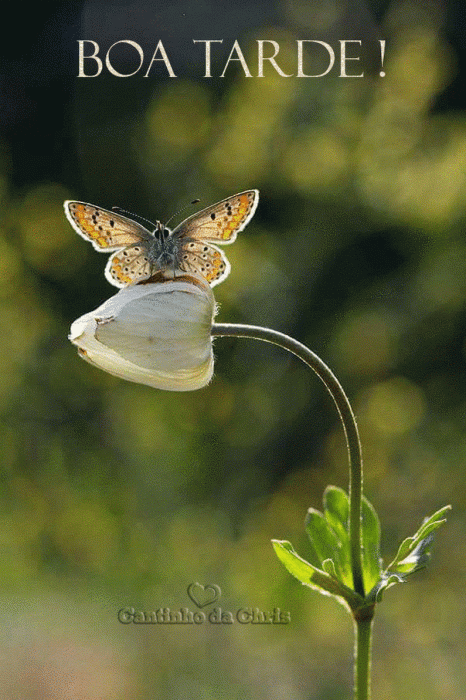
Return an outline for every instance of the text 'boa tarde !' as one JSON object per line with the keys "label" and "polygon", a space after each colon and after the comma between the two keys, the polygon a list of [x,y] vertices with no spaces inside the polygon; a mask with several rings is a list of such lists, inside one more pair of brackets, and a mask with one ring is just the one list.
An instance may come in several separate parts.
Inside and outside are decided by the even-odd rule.
{"label": "text 'boa tarde !'", "polygon": [[[243,71],[246,78],[264,77],[264,67],[269,73],[285,78],[320,78],[332,72],[343,78],[363,78],[365,74],[361,64],[363,41],[356,39],[339,40],[334,47],[326,42],[318,40],[296,40],[296,46],[287,42],[284,59],[280,55],[280,44],[273,40],[256,40],[256,55],[252,55],[253,44],[248,47],[247,59],[237,40],[233,43],[226,61],[221,62],[220,70],[214,69],[213,62],[217,66],[221,49],[225,52],[224,39],[192,39],[193,50],[190,68],[199,63],[199,77],[208,78],[224,77],[231,66]],[[144,77],[179,77],[179,69],[160,39],[149,51],[133,40],[123,39],[115,42],[105,50],[93,39],[78,40],[79,52],[79,63],[78,78],[95,78],[106,73],[119,78],[128,78],[138,75]],[[385,50],[385,40],[378,40],[381,69],[383,65]],[[294,62],[293,72],[285,72],[285,64],[290,64],[290,59]],[[384,71],[380,70],[379,75],[385,77]]]}

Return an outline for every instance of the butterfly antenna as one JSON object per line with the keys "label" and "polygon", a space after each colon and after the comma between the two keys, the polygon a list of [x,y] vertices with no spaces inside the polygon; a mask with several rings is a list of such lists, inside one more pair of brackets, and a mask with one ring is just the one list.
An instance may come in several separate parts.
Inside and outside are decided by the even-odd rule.
{"label": "butterfly antenna", "polygon": [[154,223],[144,217],[141,216],[128,211],[123,209],[120,207],[115,206],[111,208],[113,212],[114,211],[117,213],[122,213],[127,214],[136,219],[138,219],[150,225],[152,231],[155,227]]}
{"label": "butterfly antenna", "polygon": [[194,199],[194,200],[189,203],[189,204],[185,205],[182,207],[170,217],[164,225],[165,229],[171,220],[177,216],[183,211],[190,206],[196,204],[200,202],[200,199]]}

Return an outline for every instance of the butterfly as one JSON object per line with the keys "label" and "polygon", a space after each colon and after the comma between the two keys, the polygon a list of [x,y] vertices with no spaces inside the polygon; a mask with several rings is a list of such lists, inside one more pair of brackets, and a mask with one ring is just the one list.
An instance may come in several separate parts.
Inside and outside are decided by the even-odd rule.
{"label": "butterfly", "polygon": [[91,242],[99,252],[114,252],[109,259],[105,271],[106,279],[118,288],[147,280],[160,271],[169,271],[185,273],[198,273],[213,287],[226,279],[230,271],[230,265],[225,255],[215,244],[231,244],[250,221],[256,210],[259,196],[258,190],[253,189],[233,195],[188,217],[172,230],[158,221],[151,232],[141,224],[114,211],[109,211],[88,203],[67,200],[64,204],[66,216],[77,233]]}

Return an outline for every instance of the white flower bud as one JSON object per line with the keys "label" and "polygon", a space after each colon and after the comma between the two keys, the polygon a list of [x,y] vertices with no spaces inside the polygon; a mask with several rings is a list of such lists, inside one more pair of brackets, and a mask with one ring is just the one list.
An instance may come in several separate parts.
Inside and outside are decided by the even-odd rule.
{"label": "white flower bud", "polygon": [[69,340],[77,346],[80,356],[92,364],[120,378],[162,389],[176,391],[195,390],[208,384],[213,374],[213,356],[211,330],[215,312],[215,300],[209,284],[199,276],[184,276],[178,278],[125,287],[95,310],[82,316],[71,325]]}

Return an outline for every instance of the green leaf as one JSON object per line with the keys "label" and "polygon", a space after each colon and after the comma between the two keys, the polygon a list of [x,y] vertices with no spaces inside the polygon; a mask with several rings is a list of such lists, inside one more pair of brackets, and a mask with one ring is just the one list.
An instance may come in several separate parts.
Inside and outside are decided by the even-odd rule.
{"label": "green leaf", "polygon": [[309,537],[320,567],[321,567],[324,560],[331,559],[334,563],[336,570],[340,571],[339,553],[340,543],[335,533],[329,525],[322,513],[310,507],[306,515],[305,522],[305,529]]}
{"label": "green leaf", "polygon": [[348,497],[343,489],[333,486],[328,486],[325,491],[323,499],[325,518],[343,545],[348,539],[349,504]]}
{"label": "green leaf", "polygon": [[306,585],[311,585],[312,578],[315,578],[317,568],[299,556],[295,551],[290,542],[286,541],[272,540],[272,542],[275,552],[280,560],[285,566],[290,573],[302,583]]}
{"label": "green leaf", "polygon": [[337,536],[339,543],[339,568],[342,581],[347,585],[352,587],[351,555],[350,551],[348,527],[349,515],[349,503],[347,494],[340,488],[333,486],[328,486],[325,491],[323,499],[325,519],[332,530]]}
{"label": "green leaf", "polygon": [[420,542],[406,557],[397,563],[397,565],[392,569],[398,573],[406,575],[411,574],[420,569],[426,566],[430,558],[430,549],[433,539],[433,535],[431,534]]}
{"label": "green leaf", "polygon": [[334,563],[332,559],[327,559],[322,562],[322,567],[323,571],[332,577],[337,579],[338,578]]}
{"label": "green leaf", "polygon": [[423,521],[423,523],[414,537],[419,540],[425,538],[432,532],[439,527],[446,521],[446,517],[442,517],[451,509],[451,505],[447,505],[437,511],[431,516]]}
{"label": "green leaf", "polygon": [[425,519],[415,535],[402,541],[395,558],[387,568],[386,573],[398,573],[404,577],[424,567],[430,558],[430,549],[433,539],[433,532],[441,526],[447,519],[443,517],[451,508],[451,506],[445,506],[437,511],[431,516]]}
{"label": "green leaf", "polygon": [[394,585],[405,582],[404,578],[397,574],[393,574],[387,575],[383,574],[381,579],[377,583],[367,596],[365,601],[381,602],[384,591]]}
{"label": "green leaf", "polygon": [[343,602],[347,607],[354,608],[360,606],[364,600],[349,588],[340,583],[335,578],[324,571],[319,569],[300,557],[293,548],[290,542],[286,541],[272,540],[272,542],[275,552],[288,571],[303,584],[306,585],[324,595],[330,595],[338,599],[339,602]]}
{"label": "green leaf", "polygon": [[363,496],[362,505],[362,558],[364,585],[366,591],[370,591],[380,580],[382,573],[382,563],[380,555],[380,548],[381,530],[379,518],[372,504]]}
{"label": "green leaf", "polygon": [[393,569],[400,560],[407,556],[409,552],[414,546],[415,537],[408,537],[402,541],[400,545],[396,556],[392,563],[389,565],[388,569]]}

